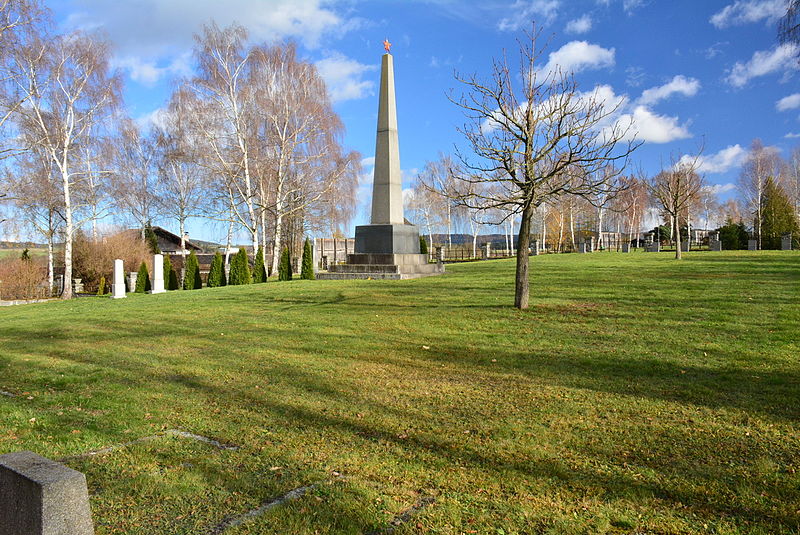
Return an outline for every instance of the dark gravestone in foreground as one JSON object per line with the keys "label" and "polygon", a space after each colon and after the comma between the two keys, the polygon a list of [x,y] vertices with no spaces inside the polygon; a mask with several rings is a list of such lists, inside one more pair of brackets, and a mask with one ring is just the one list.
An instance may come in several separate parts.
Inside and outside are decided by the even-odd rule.
{"label": "dark gravestone in foreground", "polygon": [[29,451],[0,455],[0,535],[94,535],[85,476],[81,473]]}

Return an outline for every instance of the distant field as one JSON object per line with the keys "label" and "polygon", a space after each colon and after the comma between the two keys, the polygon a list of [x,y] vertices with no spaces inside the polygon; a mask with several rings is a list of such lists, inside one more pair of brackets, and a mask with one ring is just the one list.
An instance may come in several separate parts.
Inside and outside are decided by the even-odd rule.
{"label": "distant field", "polygon": [[[0,249],[0,259],[10,257],[20,257],[24,249]],[[41,248],[29,248],[29,254],[33,257],[46,257],[47,253],[47,249]]]}
{"label": "distant field", "polygon": [[0,453],[29,449],[51,458],[70,456],[176,428],[241,447],[232,451],[177,436],[165,436],[92,457],[65,461],[87,475],[97,534],[200,534],[293,489],[316,483],[299,499],[280,505],[224,534],[363,534],[387,529],[394,518],[415,505],[423,506],[394,530],[395,534],[670,533],[799,533],[800,524],[800,252],[697,252],[676,263],[669,253],[545,255],[531,258],[531,310],[513,310],[513,260],[450,265],[445,276],[409,281],[298,281],[111,299],[93,298],[0,309],[0,389],[17,397],[0,396]]}

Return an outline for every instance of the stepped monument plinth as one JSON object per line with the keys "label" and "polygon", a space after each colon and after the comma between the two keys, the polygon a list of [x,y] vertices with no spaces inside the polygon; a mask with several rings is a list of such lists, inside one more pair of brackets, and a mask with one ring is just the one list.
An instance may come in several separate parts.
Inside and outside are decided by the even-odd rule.
{"label": "stepped monument plinth", "polygon": [[393,59],[388,41],[384,41],[386,52],[382,57],[378,120],[370,224],[357,226],[355,236],[355,253],[348,255],[347,264],[329,266],[329,273],[318,273],[319,279],[406,279],[440,274],[444,272],[444,265],[428,263],[427,255],[420,254],[418,227],[411,224],[404,218],[393,66]]}

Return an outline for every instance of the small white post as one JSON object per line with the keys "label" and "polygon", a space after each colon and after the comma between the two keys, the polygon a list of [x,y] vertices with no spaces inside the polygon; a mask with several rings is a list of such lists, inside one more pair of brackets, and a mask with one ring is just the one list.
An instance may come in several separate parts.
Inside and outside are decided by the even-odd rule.
{"label": "small white post", "polygon": [[117,258],[114,262],[114,275],[112,287],[112,292],[111,299],[126,298],[125,291],[123,260]]}
{"label": "small white post", "polygon": [[153,264],[152,294],[165,293],[166,291],[164,286],[163,255],[161,254],[155,254]]}

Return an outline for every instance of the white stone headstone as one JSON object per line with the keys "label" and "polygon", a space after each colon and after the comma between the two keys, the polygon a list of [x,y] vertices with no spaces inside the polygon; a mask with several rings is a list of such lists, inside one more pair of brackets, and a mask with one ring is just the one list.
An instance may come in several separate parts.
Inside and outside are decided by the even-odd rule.
{"label": "white stone headstone", "polygon": [[782,236],[781,241],[781,249],[785,251],[788,250],[792,250],[792,237],[791,233]]}
{"label": "white stone headstone", "polygon": [[126,298],[125,290],[124,271],[123,260],[117,258],[114,262],[114,273],[111,298],[117,299],[117,298]]}
{"label": "white stone headstone", "polygon": [[162,254],[155,254],[154,257],[153,270],[152,289],[151,294],[166,293],[164,282],[164,273],[163,269],[164,265]]}
{"label": "white stone headstone", "polygon": [[128,275],[128,283],[129,289],[131,293],[135,293],[137,285],[138,274],[139,273],[135,271],[131,271]]}

